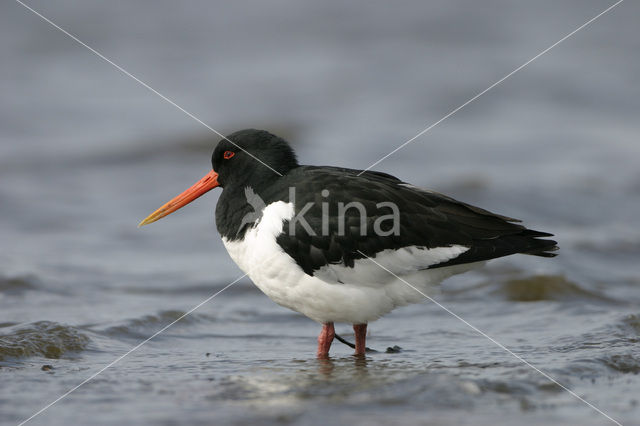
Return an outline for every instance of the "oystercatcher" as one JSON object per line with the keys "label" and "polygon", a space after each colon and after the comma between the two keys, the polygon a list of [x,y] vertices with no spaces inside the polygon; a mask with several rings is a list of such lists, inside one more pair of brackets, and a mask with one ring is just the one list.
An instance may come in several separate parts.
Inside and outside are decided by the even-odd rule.
{"label": "oystercatcher", "polygon": [[250,129],[233,133],[219,142],[212,155],[212,171],[191,187],[161,207],[141,222],[140,226],[153,222],[169,214],[218,186],[223,188],[215,213],[217,229],[230,256],[263,292],[275,302],[309,317],[323,325],[318,341],[317,357],[327,357],[334,334],[334,322],[352,323],[356,339],[355,354],[364,355],[367,324],[398,307],[423,300],[423,296],[403,280],[425,293],[446,278],[482,265],[487,260],[518,253],[553,258],[558,247],[551,234],[524,228],[516,219],[492,213],[441,194],[414,186],[386,173],[334,167],[300,165],[293,150],[285,140],[266,131]]}

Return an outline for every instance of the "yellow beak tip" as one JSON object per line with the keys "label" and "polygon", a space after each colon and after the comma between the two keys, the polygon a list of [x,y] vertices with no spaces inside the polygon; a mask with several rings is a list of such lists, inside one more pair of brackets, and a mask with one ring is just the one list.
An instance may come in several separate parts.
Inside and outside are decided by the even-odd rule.
{"label": "yellow beak tip", "polygon": [[137,225],[137,228],[139,228],[152,222],[147,219],[149,218],[147,218],[143,220]]}

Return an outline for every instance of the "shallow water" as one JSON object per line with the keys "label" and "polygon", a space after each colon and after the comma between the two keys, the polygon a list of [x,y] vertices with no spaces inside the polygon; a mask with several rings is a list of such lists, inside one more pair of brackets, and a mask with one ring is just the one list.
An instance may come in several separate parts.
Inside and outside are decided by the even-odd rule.
{"label": "shallow water", "polygon": [[[0,52],[5,59],[0,69],[0,236],[0,424],[18,424],[176,319],[241,275],[224,250],[212,223],[215,192],[151,227],[135,228],[140,219],[206,173],[217,137],[15,3],[0,5]],[[555,233],[562,249],[556,259],[513,257],[490,262],[487,268],[447,280],[436,300],[619,421],[636,425],[640,416],[640,239],[639,104],[638,3],[626,2],[375,168],[523,221],[530,227]],[[69,1],[28,3],[223,133],[246,127],[263,127],[291,139],[302,162],[364,168],[608,6],[602,2],[436,2],[303,4],[286,2],[215,6],[203,1],[117,4]],[[363,359],[352,358],[348,347],[335,342],[330,361],[313,359],[319,325],[273,304],[245,278],[32,420],[29,424],[325,424],[329,421],[356,424],[608,424],[608,420],[431,302],[400,309],[370,325],[369,346],[379,350]],[[349,325],[338,325],[336,332],[352,340]],[[394,344],[403,348],[398,354],[383,351]]]}

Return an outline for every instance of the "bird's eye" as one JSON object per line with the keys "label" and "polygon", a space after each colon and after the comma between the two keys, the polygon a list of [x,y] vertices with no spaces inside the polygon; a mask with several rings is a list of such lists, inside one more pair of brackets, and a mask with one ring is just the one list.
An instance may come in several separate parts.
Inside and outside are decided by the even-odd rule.
{"label": "bird's eye", "polygon": [[225,151],[223,155],[224,160],[225,159],[229,159],[232,158],[235,154],[235,152],[231,151]]}

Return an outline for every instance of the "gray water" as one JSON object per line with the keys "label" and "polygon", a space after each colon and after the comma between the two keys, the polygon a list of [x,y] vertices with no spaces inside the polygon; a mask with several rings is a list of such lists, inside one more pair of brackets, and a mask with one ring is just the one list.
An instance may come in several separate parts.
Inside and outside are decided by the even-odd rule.
{"label": "gray water", "polygon": [[[241,274],[225,252],[213,225],[216,191],[156,224],[137,230],[138,221],[205,174],[217,136],[19,5],[9,0],[0,7],[0,417],[3,426],[21,422],[225,286]],[[640,170],[640,84],[640,4],[628,0],[375,168],[500,213],[523,219],[528,226],[556,234],[561,254],[554,260],[517,256],[490,262],[485,269],[447,280],[435,299],[620,422],[640,425]],[[303,163],[366,167],[610,5],[605,1],[525,2],[494,1],[318,2],[119,2],[39,0],[29,4],[222,133],[249,127],[264,128],[290,139]],[[383,424],[612,424],[604,417],[431,302],[403,308],[370,325],[369,345],[381,351],[356,360],[347,346],[335,342],[330,361],[313,358],[319,325],[272,303],[245,278],[41,414],[28,424]],[[337,325],[337,332],[352,339],[349,325]],[[384,353],[392,345],[403,347],[401,353]]]}

